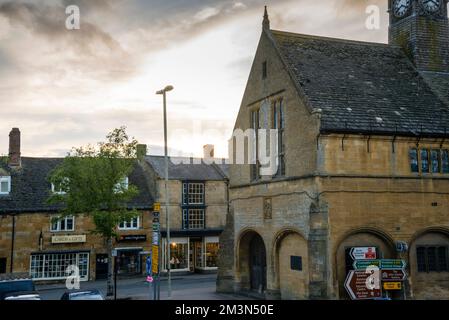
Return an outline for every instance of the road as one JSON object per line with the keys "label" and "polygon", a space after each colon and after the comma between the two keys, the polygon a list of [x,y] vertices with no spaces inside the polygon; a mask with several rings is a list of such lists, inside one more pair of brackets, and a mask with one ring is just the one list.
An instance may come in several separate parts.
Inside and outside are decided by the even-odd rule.
{"label": "road", "polygon": [[[219,294],[215,292],[216,284],[216,275],[195,275],[176,276],[172,278],[172,300],[238,300],[249,299],[246,297],[224,294]],[[117,287],[117,299],[150,300],[149,284],[146,282],[144,277],[141,278],[119,279]],[[43,300],[59,300],[63,293],[66,291],[65,284],[42,285],[37,285],[37,289]],[[98,289],[104,296],[106,292],[106,280],[99,280],[101,281],[83,282],[80,283],[80,289]],[[167,292],[167,281],[164,277],[161,281],[161,300],[168,299]]]}

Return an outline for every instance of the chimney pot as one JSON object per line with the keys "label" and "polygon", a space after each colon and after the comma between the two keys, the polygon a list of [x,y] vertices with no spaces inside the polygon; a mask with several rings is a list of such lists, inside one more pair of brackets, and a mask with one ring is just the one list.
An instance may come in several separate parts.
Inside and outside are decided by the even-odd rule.
{"label": "chimney pot", "polygon": [[10,133],[9,136],[9,156],[8,163],[10,167],[20,167],[21,165],[21,134],[19,128],[13,128]]}

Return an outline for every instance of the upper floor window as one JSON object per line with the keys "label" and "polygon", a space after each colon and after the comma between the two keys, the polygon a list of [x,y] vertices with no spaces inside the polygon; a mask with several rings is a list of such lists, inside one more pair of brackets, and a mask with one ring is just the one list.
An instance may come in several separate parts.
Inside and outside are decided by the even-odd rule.
{"label": "upper floor window", "polygon": [[205,210],[203,209],[183,209],[183,229],[204,229],[205,227]]}
{"label": "upper floor window", "polygon": [[266,79],[267,77],[267,61],[264,61],[262,64],[262,79]]}
{"label": "upper floor window", "polygon": [[61,219],[55,220],[57,221],[52,221],[51,226],[51,230],[52,232],[69,231],[74,231],[74,218],[73,216],[69,216]]}
{"label": "upper floor window", "polygon": [[124,221],[119,224],[118,229],[121,230],[135,230],[139,229],[140,224],[140,220],[139,217],[134,217],[128,221]]}
{"label": "upper floor window", "polygon": [[259,171],[260,165],[258,155],[259,157],[259,151],[258,147],[259,145],[258,138],[260,126],[259,118],[260,116],[260,110],[258,109],[256,110],[251,111],[251,122],[250,126],[254,131],[254,138],[252,142],[252,154],[251,161],[252,159],[251,168],[251,179],[256,181],[259,177]]}
{"label": "upper floor window", "polygon": [[0,176],[0,195],[6,195],[10,193],[11,191],[11,177],[9,176]]}
{"label": "upper floor window", "polygon": [[409,150],[409,156],[411,172],[416,173],[449,173],[449,151],[442,149],[431,149],[423,148],[418,150],[417,148],[413,148]]}
{"label": "upper floor window", "polygon": [[411,168],[411,172],[415,173],[419,173],[418,155],[417,149],[410,149],[409,154]]}
{"label": "upper floor window", "polygon": [[285,119],[285,115],[283,103],[283,99],[278,99],[280,100],[275,101],[273,105],[273,128],[278,130],[278,141],[277,146],[278,152],[277,156],[278,166],[278,170],[276,174],[281,176],[285,175]]}
{"label": "upper floor window", "polygon": [[129,183],[129,179],[130,178],[126,177],[122,179],[121,178],[120,182],[115,185],[114,190],[115,193],[119,193],[125,191],[123,190],[128,190]]}
{"label": "upper floor window", "polygon": [[417,258],[417,262],[418,272],[449,272],[448,250],[448,246],[421,246],[416,249]]}
{"label": "upper floor window", "polygon": [[190,205],[200,205],[204,204],[204,196],[205,192],[204,187],[204,183],[199,183],[197,182],[193,183],[189,183],[185,182],[187,183],[183,183],[183,204]]}

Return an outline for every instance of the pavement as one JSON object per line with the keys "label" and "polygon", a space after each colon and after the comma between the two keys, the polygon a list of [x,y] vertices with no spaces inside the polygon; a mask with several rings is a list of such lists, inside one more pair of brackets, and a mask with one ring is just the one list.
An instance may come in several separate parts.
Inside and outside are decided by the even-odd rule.
{"label": "pavement", "polygon": [[[172,291],[171,300],[248,300],[248,297],[229,294],[216,293],[216,274],[191,274],[193,275],[172,276]],[[117,299],[144,300],[153,300],[153,290],[149,283],[145,281],[145,276],[133,278],[123,279],[117,279]],[[64,283],[56,283],[58,284],[36,285],[36,289],[40,294],[42,300],[59,300],[64,292],[68,291]],[[80,289],[84,290],[91,289],[98,289],[105,297],[106,293],[107,284],[106,280],[97,280],[99,281],[80,282]],[[162,277],[160,284],[160,300],[168,300],[168,278]]]}

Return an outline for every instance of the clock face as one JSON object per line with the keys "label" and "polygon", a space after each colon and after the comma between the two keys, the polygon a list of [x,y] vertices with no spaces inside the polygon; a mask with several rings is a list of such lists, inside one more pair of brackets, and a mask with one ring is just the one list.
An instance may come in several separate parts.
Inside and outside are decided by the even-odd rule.
{"label": "clock face", "polygon": [[[411,6],[411,0],[394,0],[393,5],[393,11],[395,16],[399,18],[401,18],[405,16],[409,10]],[[424,1],[426,0],[422,0]],[[428,0],[430,1],[432,0]],[[440,1],[442,0],[438,0]]]}
{"label": "clock face", "polygon": [[420,3],[423,9],[428,13],[434,13],[438,12],[441,7],[442,1],[443,0],[420,0]]}

